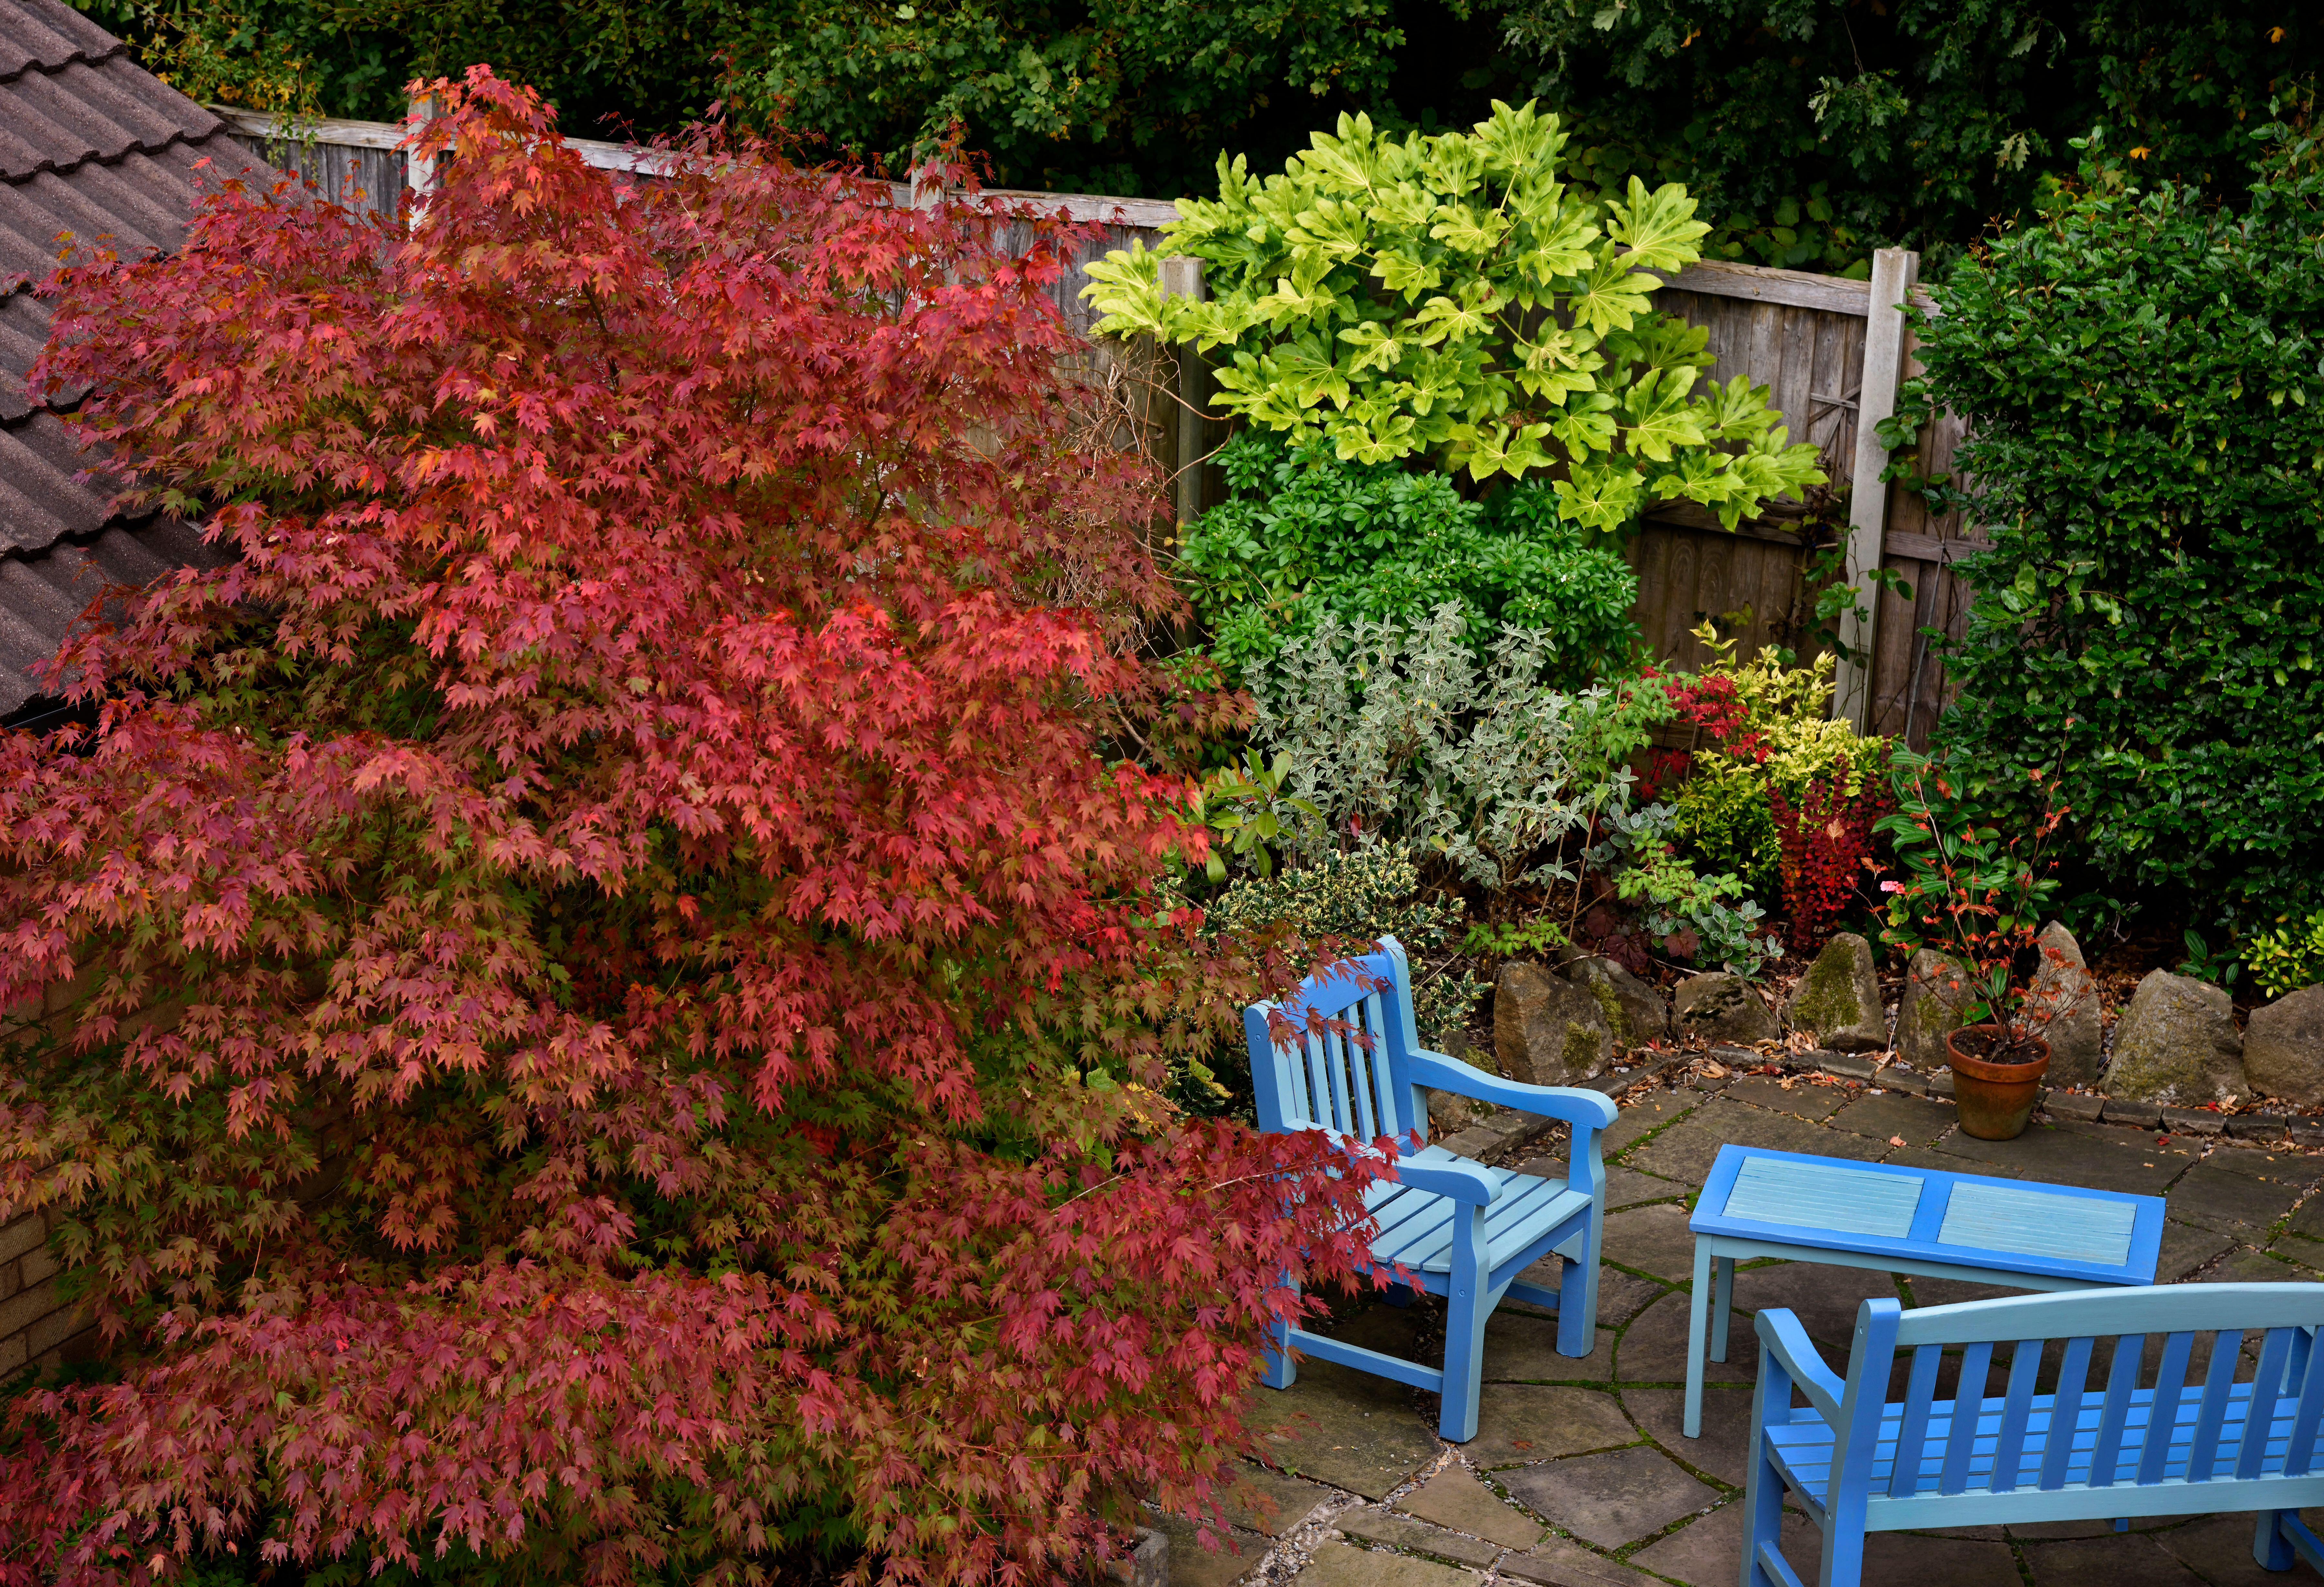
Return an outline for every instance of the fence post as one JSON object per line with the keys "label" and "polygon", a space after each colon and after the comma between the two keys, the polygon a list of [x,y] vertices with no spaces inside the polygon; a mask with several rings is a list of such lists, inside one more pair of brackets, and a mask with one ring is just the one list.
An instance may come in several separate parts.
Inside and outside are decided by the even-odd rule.
{"label": "fence post", "polygon": [[[1176,355],[1178,390],[1175,487],[1177,522],[1189,524],[1201,512],[1202,469],[1204,456],[1203,427],[1207,401],[1204,364],[1191,343],[1180,345]],[[1205,294],[1203,261],[1193,256],[1168,256],[1160,263],[1161,285],[1165,296],[1185,296],[1200,300]]]}
{"label": "fence post", "polygon": [[1874,678],[1880,589],[1868,585],[1868,576],[1883,565],[1888,487],[1881,479],[1888,457],[1877,434],[1878,426],[1893,416],[1902,369],[1905,323],[1902,307],[1917,280],[1918,254],[1904,249],[1876,250],[1858,400],[1845,577],[1854,596],[1840,620],[1841,651],[1832,715],[1851,721],[1859,732],[1868,732],[1874,713]]}
{"label": "fence post", "polygon": [[[426,198],[438,186],[435,156],[423,156],[406,151],[406,186],[416,198]],[[406,131],[417,132],[438,115],[438,107],[432,96],[407,99]]]}

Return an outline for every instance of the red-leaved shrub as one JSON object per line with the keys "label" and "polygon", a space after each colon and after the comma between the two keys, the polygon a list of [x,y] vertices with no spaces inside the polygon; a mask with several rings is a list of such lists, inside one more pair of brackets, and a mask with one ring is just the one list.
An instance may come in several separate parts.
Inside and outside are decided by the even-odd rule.
{"label": "red-leaved shrub", "polygon": [[1827,778],[1811,779],[1796,807],[1778,786],[1770,785],[1767,795],[1781,847],[1780,879],[1786,915],[1786,948],[1795,958],[1812,955],[1829,939],[1832,925],[1848,906],[1869,872],[1867,863],[1873,853],[1874,826],[1893,809],[1893,799],[1882,779],[1867,776],[1855,779],[1861,785],[1850,794],[1851,768],[1842,760]]}
{"label": "red-leaved shrub", "polygon": [[0,1582],[150,1581],[198,1560],[510,1561],[503,1581],[754,1580],[829,1549],[894,1581],[1042,1581],[1103,1549],[1133,1492],[1197,1505],[1231,1450],[1280,1278],[1344,1278],[1360,1255],[1364,1163],[1175,1113],[1157,1093],[1170,1053],[1195,1051],[1274,966],[1213,961],[1157,885],[1204,848],[1182,767],[1121,758],[1223,707],[1176,692],[1131,649],[1138,624],[1178,612],[1132,529],[1162,509],[1154,479],[1082,447],[1060,363],[1079,350],[1050,304],[1063,235],[1010,258],[978,202],[895,208],[885,189],[699,136],[652,182],[588,169],[532,97],[480,72],[438,86],[444,182],[409,237],[296,194],[217,196],[172,258],[68,269],[42,381],[92,392],[78,415],[156,505],[199,521],[229,558],[128,597],[124,621],[69,645],[57,678],[97,713],[90,730],[1,739],[0,1049],[0,1225],[37,1209],[116,1352],[115,1381],[21,1396],[0,1445]]}

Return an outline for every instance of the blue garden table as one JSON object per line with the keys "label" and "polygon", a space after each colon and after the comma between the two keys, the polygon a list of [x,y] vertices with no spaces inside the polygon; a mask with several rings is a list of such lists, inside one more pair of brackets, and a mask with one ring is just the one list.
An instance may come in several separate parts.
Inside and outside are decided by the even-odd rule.
{"label": "blue garden table", "polygon": [[2166,1207],[2162,1198],[1883,1164],[1856,1162],[1728,1144],[1722,1147],[1689,1225],[1696,1236],[1683,1431],[1690,1439],[1700,1435],[1707,1334],[1711,1360],[1726,1361],[1735,1262],[1764,1257],[2052,1291],[2153,1284]]}

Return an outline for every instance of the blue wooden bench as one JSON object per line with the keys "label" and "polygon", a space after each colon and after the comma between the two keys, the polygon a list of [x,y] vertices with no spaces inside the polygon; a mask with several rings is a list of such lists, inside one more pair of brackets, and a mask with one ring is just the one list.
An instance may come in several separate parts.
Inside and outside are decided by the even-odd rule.
{"label": "blue wooden bench", "polygon": [[[1597,1284],[1605,1194],[1599,1135],[1617,1116],[1613,1103],[1597,1092],[1512,1083],[1418,1046],[1406,955],[1394,938],[1384,938],[1379,951],[1312,978],[1285,1002],[1253,1004],[1245,1014],[1260,1127],[1270,1133],[1318,1129],[1345,1138],[1351,1151],[1386,1136],[1399,1142],[1396,1182],[1374,1186],[1365,1203],[1379,1231],[1370,1251],[1376,1269],[1405,1268],[1420,1287],[1448,1301],[1447,1342],[1442,1370],[1282,1325],[1262,1380],[1272,1389],[1289,1388],[1296,1374],[1290,1350],[1442,1394],[1441,1435],[1458,1444],[1477,1434],[1484,1324],[1505,1295],[1559,1312],[1558,1351],[1580,1358],[1594,1349]],[[1480,1165],[1428,1142],[1423,1086],[1566,1121],[1572,1127],[1566,1179],[1561,1182]],[[1555,1292],[1520,1281],[1517,1275],[1554,1250],[1563,1259],[1561,1287]],[[1361,1035],[1311,1030],[1311,1013]]]}
{"label": "blue wooden bench", "polygon": [[[1800,1587],[1776,1541],[1786,1483],[1822,1531],[1821,1587],[1852,1587],[1860,1582],[1867,1532],[2231,1511],[2258,1511],[2254,1556],[2267,1570],[2289,1570],[2298,1557],[2324,1571],[2324,1551],[2295,1512],[2324,1502],[2324,1362],[2310,1359],[2315,1330],[2324,1323],[2324,1284],[2230,1284],[2048,1294],[1904,1311],[1895,1299],[1867,1299],[1859,1309],[1845,1380],[1831,1373],[1791,1311],[1770,1308],[1755,1322],[1762,1348],[1753,1419],[1741,1587]],[[1999,1398],[1984,1394],[1997,1347],[2006,1347],[2006,1389]],[[1937,1399],[1941,1370],[1950,1352],[1959,1367],[1957,1398]],[[1911,1361],[1902,1402],[1886,1402],[1898,1360]],[[2209,1349],[2197,1382],[2187,1379],[2198,1344]],[[1810,1402],[1794,1409],[1794,1389]]]}

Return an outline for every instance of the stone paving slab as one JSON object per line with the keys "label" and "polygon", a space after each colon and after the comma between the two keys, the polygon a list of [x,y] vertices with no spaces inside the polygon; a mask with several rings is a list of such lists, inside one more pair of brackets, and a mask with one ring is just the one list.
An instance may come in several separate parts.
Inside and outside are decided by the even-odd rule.
{"label": "stone paving slab", "polygon": [[1287,1390],[1260,1389],[1259,1416],[1278,1429],[1262,1435],[1261,1446],[1269,1462],[1286,1472],[1308,1478],[1374,1499],[1381,1499],[1436,1458],[1439,1446],[1432,1429],[1414,1414],[1413,1393],[1406,1386],[1312,1359],[1300,1364],[1297,1381]]}
{"label": "stone paving slab", "polygon": [[[1642,1204],[1685,1197],[1692,1187],[1656,1177],[1618,1164],[1607,1165],[1607,1205],[1609,1211]],[[1519,1172],[1555,1180],[1565,1180],[1568,1171],[1565,1160],[1552,1158],[1532,1158],[1519,1165]]]}
{"label": "stone paving slab", "polygon": [[1320,1546],[1297,1578],[1302,1587],[1475,1587],[1484,1580],[1474,1572],[1399,1554],[1360,1549],[1343,1543],[1326,1543]]}
{"label": "stone paving slab", "polygon": [[1600,1137],[1600,1158],[1610,1158],[1619,1156],[1642,1138],[1672,1123],[1705,1100],[1703,1092],[1684,1088],[1648,1094],[1620,1111],[1615,1122]]}
{"label": "stone paving slab", "polygon": [[1849,1098],[1849,1092],[1836,1087],[1820,1086],[1800,1079],[1779,1080],[1764,1076],[1744,1076],[1734,1081],[1724,1090],[1724,1100],[1754,1105],[1817,1123],[1831,1118]]}
{"label": "stone paving slab", "polygon": [[1842,1107],[1830,1121],[1838,1128],[1884,1142],[1901,1140],[1907,1145],[1926,1147],[1952,1127],[1956,1115],[1951,1105],[1902,1093],[1887,1092],[1878,1094],[1866,1094]]}
{"label": "stone paving slab", "polygon": [[1618,1548],[1650,1536],[1717,1500],[1720,1492],[1694,1478],[1657,1449],[1638,1445],[1605,1453],[1577,1456],[1501,1473],[1499,1480],[1510,1494],[1537,1516],[1552,1519],[1563,1531],[1605,1548]]}
{"label": "stone paving slab", "polygon": [[[1735,1587],[1742,1552],[1743,1512],[1739,1494],[1711,1513],[1627,1556],[1628,1563],[1689,1587]],[[1816,1534],[1804,1517],[1787,1509],[1784,1513],[1781,1535],[1783,1552],[1796,1570],[1814,1557]]]}
{"label": "stone paving slab", "polygon": [[1337,1496],[1327,1487],[1240,1462],[1233,1470],[1231,1484],[1220,1498],[1220,1507],[1231,1527],[1273,1538],[1296,1530]]}
{"label": "stone paving slab", "polygon": [[1733,1143],[1775,1150],[1803,1152],[1867,1160],[1879,1158],[1886,1143],[1816,1126],[1806,1121],[1750,1106],[1723,1095],[1702,1106],[1639,1149],[1634,1165],[1657,1176],[1701,1187],[1723,1145]]}
{"label": "stone paving slab", "polygon": [[2302,1191],[2298,1186],[2236,1172],[2206,1161],[2189,1167],[2169,1189],[2170,1216],[2175,1221],[2218,1232],[2236,1233],[2266,1229],[2285,1217]]}
{"label": "stone paving slab", "polygon": [[1440,1472],[1397,1502],[1397,1508],[1434,1525],[1463,1532],[1506,1548],[1527,1549],[1543,1540],[1544,1527],[1513,1508],[1463,1467],[1456,1464]]}
{"label": "stone paving slab", "polygon": [[1691,1441],[1683,1435],[1683,1389],[1626,1388],[1621,1396],[1623,1405],[1641,1430],[1659,1446],[1690,1467],[1738,1489],[1747,1482],[1748,1465],[1748,1436],[1754,1397],[1748,1387],[1710,1385],[1704,1394],[1702,1437]]}
{"label": "stone paving slab", "polygon": [[1222,1538],[1215,1553],[1204,1549],[1195,1525],[1181,1517],[1163,1516],[1151,1518],[1148,1524],[1167,1536],[1170,1587],[1234,1587],[1257,1571],[1270,1547],[1268,1539],[1251,1532],[1232,1533]]}
{"label": "stone paving slab", "polygon": [[[1624,1383],[1683,1383],[1686,1374],[1686,1353],[1689,1327],[1689,1297],[1675,1292],[1648,1307],[1624,1332],[1615,1352],[1617,1378]],[[1730,1349],[1729,1361],[1706,1364],[1706,1382],[1749,1382],[1756,1377],[1757,1352]]]}
{"label": "stone paving slab", "polygon": [[1658,1587],[1655,1579],[1564,1539],[1551,1536],[1525,1555],[1504,1560],[1499,1568],[1502,1577],[1547,1587]]}
{"label": "stone paving slab", "polygon": [[1417,1553],[1447,1563],[1490,1568],[1504,1551],[1500,1545],[1431,1526],[1402,1516],[1360,1509],[1338,1518],[1336,1525],[1343,1536],[1401,1550]]}
{"label": "stone paving slab", "polygon": [[[1488,1319],[1485,1334],[1483,1376],[1486,1381],[1598,1383],[1611,1381],[1617,1327],[1601,1324],[1596,1332],[1596,1345],[1590,1356],[1580,1358],[1566,1357],[1556,1350],[1558,1325],[1554,1316],[1533,1312],[1513,1313],[1505,1306]],[[1625,1277],[1607,1269],[1600,1277],[1601,1316],[1607,1315],[1602,1301],[1611,1287],[1608,1279]]]}
{"label": "stone paving slab", "polygon": [[2013,1141],[1984,1141],[1955,1132],[1938,1144],[1938,1151],[1975,1163],[1992,1163],[2017,1170],[2022,1176],[2034,1181],[2160,1196],[2190,1163],[2193,1154],[2189,1149],[2119,1144],[2055,1126],[2035,1125]]}
{"label": "stone paving slab", "polygon": [[1604,1225],[1604,1255],[1607,1261],[1674,1283],[1690,1281],[1693,1264],[1694,1237],[1689,1228],[1689,1213],[1685,1207],[1665,1202],[1607,1214]]}
{"label": "stone paving slab", "polygon": [[1482,1471],[1618,1447],[1638,1442],[1639,1436],[1614,1395],[1599,1389],[1522,1384],[1490,1384],[1480,1391],[1480,1435],[1462,1447],[1463,1456]]}
{"label": "stone paving slab", "polygon": [[[2203,1580],[2148,1534],[2134,1533],[2089,1540],[2025,1545],[2024,1554],[2036,1587],[2205,1587]],[[2248,1556],[2248,1532],[2243,1547]]]}

